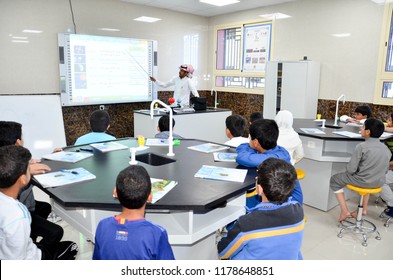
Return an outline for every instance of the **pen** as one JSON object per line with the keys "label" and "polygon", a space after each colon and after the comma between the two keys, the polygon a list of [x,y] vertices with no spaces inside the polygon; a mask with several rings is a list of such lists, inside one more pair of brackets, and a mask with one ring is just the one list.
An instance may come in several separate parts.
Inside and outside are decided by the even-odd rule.
{"label": "pen", "polygon": [[85,148],[80,148],[81,151],[92,152],[93,152],[93,149]]}
{"label": "pen", "polygon": [[69,170],[63,169],[59,171],[66,173],[71,173],[76,175],[80,174],[76,171],[72,170]]}

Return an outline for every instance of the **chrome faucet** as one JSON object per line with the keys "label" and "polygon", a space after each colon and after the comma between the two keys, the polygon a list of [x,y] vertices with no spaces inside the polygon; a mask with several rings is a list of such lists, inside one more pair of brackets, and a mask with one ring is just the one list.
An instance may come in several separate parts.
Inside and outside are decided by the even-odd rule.
{"label": "chrome faucet", "polygon": [[154,113],[153,109],[155,105],[154,104],[158,103],[169,110],[169,135],[168,139],[169,145],[169,150],[167,154],[169,156],[173,156],[175,155],[173,151],[173,112],[171,107],[160,100],[158,99],[156,99],[152,101],[150,107],[150,113],[151,119],[153,119]]}
{"label": "chrome faucet", "polygon": [[212,89],[211,92],[211,97],[213,95],[213,91],[215,93],[215,97],[214,108],[217,109],[217,105],[219,105],[219,103],[217,101],[217,91],[214,89]]}
{"label": "chrome faucet", "polygon": [[343,94],[337,99],[336,106],[335,117],[334,126],[338,126],[337,122],[338,120],[338,105],[340,100],[342,100],[342,103],[345,104],[345,95]]}

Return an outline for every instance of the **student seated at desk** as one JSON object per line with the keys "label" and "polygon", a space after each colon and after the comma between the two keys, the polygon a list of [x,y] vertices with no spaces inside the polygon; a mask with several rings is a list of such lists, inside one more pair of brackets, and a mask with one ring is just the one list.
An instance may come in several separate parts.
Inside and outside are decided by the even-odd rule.
{"label": "student seated at desk", "polygon": [[[371,118],[366,120],[361,130],[361,134],[365,141],[357,144],[349,162],[346,168],[346,172],[336,174],[331,177],[330,182],[330,188],[335,194],[341,210],[339,222],[343,221],[347,218],[352,217],[356,218],[357,214],[357,210],[351,213],[347,206],[344,193],[344,187],[348,184],[363,188],[377,188],[382,186],[385,182],[385,175],[388,169],[391,154],[386,145],[380,142],[379,138],[382,134],[384,130],[384,124],[379,120]],[[363,202],[363,215],[367,215],[367,207],[369,195],[365,195]]]}
{"label": "student seated at desk", "polygon": [[100,142],[112,140],[116,140],[115,137],[106,133],[110,126],[110,119],[109,115],[106,111],[102,110],[96,110],[91,114],[90,119],[90,125],[92,132],[86,134],[80,137],[76,140],[75,145],[83,145]]}
{"label": "student seated at desk", "polygon": [[389,170],[386,174],[386,181],[384,185],[382,186],[382,190],[380,194],[382,200],[386,203],[387,207],[385,210],[385,214],[391,217],[393,217],[393,161],[389,161]]}
{"label": "student seated at desk", "polygon": [[[31,237],[34,243],[39,236],[41,238],[40,243],[45,245],[48,248],[53,248],[55,251],[63,235],[64,231],[62,227],[48,220],[48,217],[52,210],[51,205],[47,202],[35,200],[33,189],[34,181],[32,180],[23,187],[18,195],[18,200],[26,206],[29,211],[32,220],[31,225]],[[11,121],[0,121],[0,147],[10,145],[23,146],[22,129],[22,124]],[[48,166],[39,162],[39,160],[31,160],[29,167],[29,172],[33,175],[41,174],[51,170]]]}
{"label": "student seated at desk", "polygon": [[122,211],[120,214],[101,220],[97,227],[95,237],[95,245],[93,255],[93,260],[173,260],[174,256],[168,240],[168,236],[166,230],[160,226],[145,220],[145,208],[147,201],[152,201],[152,191],[150,177],[145,168],[138,165],[131,165],[124,169],[118,174],[114,191],[114,197],[117,197],[122,207]]}
{"label": "student seated at desk", "polygon": [[246,127],[246,121],[242,116],[238,115],[232,115],[227,117],[225,122],[226,124],[226,135],[230,140],[226,142],[225,143],[225,144],[230,146],[235,147],[239,146],[241,144],[250,142],[248,138],[243,137]]}
{"label": "student seated at desk", "polygon": [[371,109],[369,106],[365,105],[361,106],[357,106],[354,112],[355,112],[355,116],[356,117],[352,118],[346,115],[342,115],[340,118],[340,121],[343,122],[359,124],[364,124],[365,120],[371,117]]}
{"label": "student seated at desk", "polygon": [[[155,138],[164,139],[168,139],[169,137],[169,124],[170,120],[168,115],[165,115],[159,118],[157,130],[160,132],[155,135]],[[175,125],[175,121],[176,120],[172,119],[172,135],[174,139],[183,139],[183,137],[177,134],[173,133],[173,130]]]}
{"label": "student seated at desk", "polygon": [[304,156],[304,152],[301,139],[296,131],[292,128],[293,122],[293,116],[291,112],[286,110],[282,110],[277,113],[275,120],[279,128],[279,134],[277,142],[278,145],[284,147],[289,153],[291,158],[291,162],[293,165],[301,160]]}
{"label": "student seated at desk", "polygon": [[[257,120],[252,123],[250,127],[250,139],[249,143],[239,145],[236,150],[238,155],[237,154],[236,162],[241,165],[248,167],[256,167],[268,158],[276,158],[281,159],[291,164],[291,159],[287,150],[280,146],[277,146],[277,142],[279,130],[275,120],[263,119],[261,120]],[[303,203],[303,194],[298,180],[297,180],[293,191],[291,195],[293,200]],[[247,207],[252,207],[253,205],[247,203]]]}
{"label": "student seated at desk", "polygon": [[17,198],[22,188],[29,184],[31,177],[29,165],[30,164],[31,154],[27,149],[16,145],[0,146],[0,242],[0,260],[27,260],[74,259],[77,252],[77,247],[75,243],[68,241],[60,242],[56,248],[49,248],[43,243],[34,244],[33,240],[30,238],[31,224],[32,219],[28,210]]}
{"label": "student seated at desk", "polygon": [[238,218],[234,225],[220,241],[217,245],[220,259],[248,260],[260,260],[264,259],[273,260],[286,259],[297,260],[302,259],[302,255],[300,251],[304,232],[304,215],[302,206],[299,202],[289,199],[293,191],[297,178],[296,172],[294,168],[291,164],[279,159],[269,158],[258,166],[256,182],[258,194],[262,196],[262,202],[252,209],[245,215]]}

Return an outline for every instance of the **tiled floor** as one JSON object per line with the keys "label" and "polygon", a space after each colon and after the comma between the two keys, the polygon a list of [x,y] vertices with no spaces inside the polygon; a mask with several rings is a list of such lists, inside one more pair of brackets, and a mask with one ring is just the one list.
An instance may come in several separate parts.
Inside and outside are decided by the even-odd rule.
{"label": "tiled floor", "polygon": [[[341,259],[354,260],[393,260],[393,252],[392,248],[393,240],[393,223],[388,227],[384,227],[383,222],[378,216],[384,210],[384,205],[374,203],[376,197],[371,197],[369,205],[367,219],[376,224],[381,235],[382,240],[377,240],[373,237],[369,238],[367,247],[362,246],[360,237],[352,234],[346,234],[341,238],[336,237],[339,231],[337,220],[340,212],[338,206],[327,212],[325,212],[306,206],[304,208],[307,220],[302,250],[303,255],[305,260],[337,260]],[[62,220],[60,223],[65,228],[65,233],[64,240],[72,240],[78,243],[79,247],[79,251],[77,259],[86,260],[91,259],[94,246],[91,242],[87,242],[84,236],[78,232]],[[357,206],[357,199],[355,198],[348,201],[348,205],[354,210]]]}

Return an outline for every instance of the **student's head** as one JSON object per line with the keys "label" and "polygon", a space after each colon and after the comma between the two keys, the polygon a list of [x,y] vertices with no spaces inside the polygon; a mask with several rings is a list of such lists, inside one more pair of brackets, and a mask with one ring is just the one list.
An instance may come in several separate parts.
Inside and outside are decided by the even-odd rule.
{"label": "student's head", "polygon": [[355,116],[356,120],[358,120],[367,119],[371,117],[371,108],[369,106],[363,105],[361,106],[357,106],[355,110]]}
{"label": "student's head", "polygon": [[194,74],[194,69],[192,65],[190,64],[183,64],[179,66],[179,76],[181,79],[187,76],[188,78],[192,78],[193,72]]}
{"label": "student's head", "polygon": [[249,130],[251,139],[250,144],[251,147],[257,150],[258,144],[265,150],[269,150],[275,148],[277,145],[277,141],[279,133],[278,126],[274,120],[266,119],[257,120],[252,123]]}
{"label": "student's head", "polygon": [[393,124],[393,114],[392,112],[389,116],[388,121],[389,125],[392,126]]}
{"label": "student's head", "polygon": [[385,129],[385,127],[382,121],[372,118],[370,118],[366,120],[362,128],[361,132],[363,137],[379,138],[383,133]]}
{"label": "student's head", "polygon": [[[238,137],[243,136],[244,133],[247,125],[246,121],[242,116],[238,115],[231,115],[226,118],[226,127],[227,131],[229,131],[231,136],[234,137]],[[228,138],[229,136],[227,132]]]}
{"label": "student's head", "polygon": [[291,112],[287,110],[283,110],[278,112],[275,118],[275,120],[279,128],[283,128],[285,129],[292,128],[293,122],[293,116]]}
{"label": "student's head", "polygon": [[93,132],[105,132],[109,127],[111,121],[110,118],[109,114],[106,111],[102,110],[97,110],[93,112],[90,117],[90,125]]}
{"label": "student's head", "polygon": [[292,165],[288,163],[283,160],[275,158],[269,158],[264,161],[258,166],[257,173],[257,183],[262,189],[263,193],[269,201],[273,203],[280,204],[286,202],[293,191],[296,183],[297,175],[295,169]]}
{"label": "student's head", "polygon": [[116,184],[116,189],[117,197],[120,202],[122,206],[128,209],[139,209],[144,206],[148,199],[151,192],[151,184],[150,177],[145,168],[141,166],[137,165],[130,165],[119,173],[117,177]]}
{"label": "student's head", "polygon": [[263,119],[263,113],[261,112],[254,112],[250,114],[250,124],[257,120],[262,119]]}
{"label": "student's head", "polygon": [[1,146],[10,145],[18,145],[23,146],[22,137],[22,125],[19,123],[11,121],[0,121],[0,148]]}
{"label": "student's head", "polygon": [[21,187],[27,184],[30,180],[30,174],[28,168],[31,157],[31,153],[26,148],[19,146],[13,145],[9,145],[0,147],[0,189],[7,189],[11,187],[21,178]]}
{"label": "student's head", "polygon": [[[168,115],[163,115],[165,116],[160,117],[158,124],[158,128],[160,132],[167,131],[169,131],[170,124],[169,126],[170,119]],[[175,121],[172,117],[172,129],[175,125]]]}

